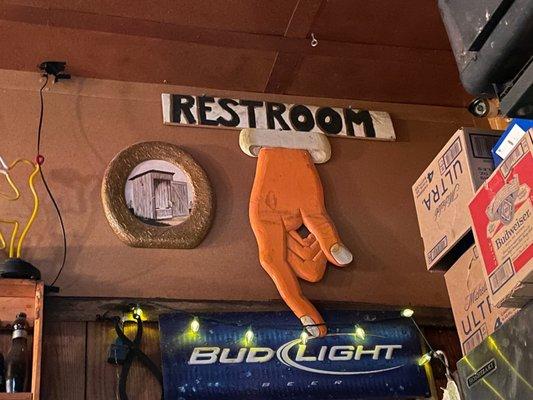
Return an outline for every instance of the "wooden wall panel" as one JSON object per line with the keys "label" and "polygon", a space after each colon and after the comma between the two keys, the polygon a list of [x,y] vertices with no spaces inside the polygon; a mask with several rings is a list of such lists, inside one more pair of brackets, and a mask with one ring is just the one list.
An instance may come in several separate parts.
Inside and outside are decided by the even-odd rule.
{"label": "wooden wall panel", "polygon": [[[134,36],[119,35],[83,30],[57,28],[53,29],[40,25],[26,25],[0,20],[2,56],[0,60],[0,68],[11,69],[20,69],[20,59],[27,59],[27,70],[36,71],[36,66],[44,60],[68,60],[69,72],[75,76],[90,76],[98,78],[157,83],[183,84],[193,86],[204,86],[215,87],[222,82],[224,88],[236,90],[262,91],[275,58],[275,52],[237,49],[209,46],[199,46],[189,43]],[[18,43],[8,49],[5,43]],[[94,62],[96,56],[99,62]],[[74,48],[72,42],[77,44]]]}
{"label": "wooden wall panel", "polygon": [[[87,366],[86,400],[115,399],[118,392],[118,385],[120,368],[107,363],[107,356],[109,348],[116,336],[113,323],[93,322],[87,322],[87,354],[86,358]],[[148,400],[159,399],[161,394],[157,380],[140,364],[135,361],[132,365],[128,379],[127,393],[130,400]],[[144,325],[143,339],[141,348],[156,364],[160,366],[159,335],[157,323],[148,323]],[[132,339],[135,334],[135,327],[133,323],[126,323],[126,334]]]}
{"label": "wooden wall panel", "polygon": [[[0,47],[3,51],[0,61],[0,68],[35,71],[36,65],[46,59],[66,60],[72,75],[118,80],[204,86],[216,88],[263,91],[338,98],[358,98],[409,103],[462,106],[471,98],[460,85],[457,69],[435,1],[419,0],[390,0],[376,8],[375,2],[360,0],[234,0],[221,2],[216,0],[156,1],[128,2],[124,0],[110,2],[54,0],[45,1],[14,0],[0,3]],[[327,59],[328,68],[324,71],[316,61],[318,57]],[[313,48],[310,43],[311,32],[319,41],[319,45]],[[345,64],[357,70],[349,75],[343,72]],[[433,72],[433,64],[441,66]]]}
{"label": "wooden wall panel", "polygon": [[48,8],[74,11],[96,15],[103,15],[116,16],[168,23],[192,27],[208,27],[216,30],[267,34],[272,35],[282,35],[297,0],[244,0],[200,0],[145,0],[141,1],[119,0],[108,1],[104,0],[89,1],[79,0],[8,0],[12,4],[40,8],[42,14]]}
{"label": "wooden wall panel", "polygon": [[[131,400],[150,400],[159,399],[161,395],[159,383],[143,365],[136,361],[132,366],[128,380],[127,390]],[[144,324],[143,333],[143,341],[141,347],[144,353],[148,355],[153,362],[160,367],[161,365],[161,359],[158,327],[157,323]],[[133,337],[135,333],[135,328],[133,324],[129,324],[126,330],[129,337]]]}
{"label": "wooden wall panel", "polygon": [[[275,286],[259,264],[255,239],[249,223],[248,204],[257,160],[243,154],[238,146],[238,130],[162,125],[161,92],[194,93],[190,88],[81,79],[58,83],[44,94],[46,110],[42,135],[42,151],[46,159],[43,169],[62,209],[69,240],[69,253],[66,266],[58,282],[63,296],[165,298],[188,300],[265,301],[279,298]],[[448,298],[442,275],[427,273],[411,190],[411,185],[457,128],[472,121],[465,110],[447,108],[261,95],[226,91],[225,96],[272,99],[309,104],[366,106],[391,112],[398,141],[392,142],[331,138],[332,160],[318,168],[325,190],[327,208],[345,243],[354,253],[355,262],[345,269],[329,268],[323,282],[303,285],[305,294],[314,300],[436,307],[449,307]],[[206,171],[215,191],[217,204],[213,225],[205,240],[195,250],[145,249],[128,247],[113,234],[103,213],[100,194],[101,181],[107,164],[120,151],[137,141],[160,140],[178,145],[191,154]],[[38,74],[1,72],[0,132],[7,132],[1,156],[9,160],[22,156],[35,158],[35,129],[39,113]],[[39,215],[27,240],[25,257],[40,268],[47,283],[55,276],[61,256],[61,239],[56,216],[42,186],[37,184],[43,200]],[[215,95],[221,92],[205,90]]]}
{"label": "wooden wall panel", "polygon": [[316,33],[317,37],[330,40],[340,40],[359,43],[381,43],[385,41],[396,46],[432,49],[449,49],[450,45],[444,26],[441,20],[436,2],[424,0],[390,0],[379,2],[363,0],[330,0],[325,2],[319,18],[316,19],[311,31]]}
{"label": "wooden wall panel", "polygon": [[113,399],[117,398],[118,388],[118,376],[119,368],[107,363],[107,355],[108,349],[115,337],[115,332],[112,323],[87,322],[87,346],[86,363],[87,367],[86,388],[86,399]]}
{"label": "wooden wall panel", "polygon": [[41,378],[41,395],[43,400],[79,400],[85,398],[85,380],[86,370],[85,366],[86,350],[86,322],[54,322],[48,321],[44,324],[43,341],[43,348]]}
{"label": "wooden wall panel", "polygon": [[[340,97],[382,101],[405,102],[407,93],[411,103],[418,103],[448,105],[468,105],[469,97],[464,95],[455,65],[407,64],[360,59],[336,64],[336,73],[330,73],[334,61],[331,57],[315,56],[305,56],[299,65],[298,72],[284,93],[293,95],[304,91],[312,96],[323,97],[334,90]],[[440,79],[433,79],[436,75]]]}

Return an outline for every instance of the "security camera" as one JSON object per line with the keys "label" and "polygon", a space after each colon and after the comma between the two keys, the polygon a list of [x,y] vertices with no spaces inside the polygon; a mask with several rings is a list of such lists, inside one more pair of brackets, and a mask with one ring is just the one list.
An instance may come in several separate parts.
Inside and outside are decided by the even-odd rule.
{"label": "security camera", "polygon": [[496,99],[491,99],[478,97],[471,102],[468,107],[469,112],[476,117],[480,118],[489,117],[497,117],[499,110],[499,101]]}

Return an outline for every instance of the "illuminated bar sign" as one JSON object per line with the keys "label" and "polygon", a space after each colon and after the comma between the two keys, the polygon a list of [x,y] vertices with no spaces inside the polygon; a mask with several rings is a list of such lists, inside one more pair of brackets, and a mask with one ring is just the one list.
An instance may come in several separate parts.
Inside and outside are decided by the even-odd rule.
{"label": "illuminated bar sign", "polygon": [[385,112],[346,108],[323,107],[252,100],[245,100],[207,96],[197,96],[177,94],[162,94],[163,118],[165,124],[178,125],[191,125],[234,128],[254,128],[283,130],[291,132],[320,132],[332,136],[337,136],[386,140],[395,140],[395,135],[390,116]]}
{"label": "illuminated bar sign", "polygon": [[[362,313],[349,311],[323,313],[330,331],[326,338],[301,338],[302,329],[300,323],[290,312],[279,312],[200,314],[191,326],[192,317],[182,313],[162,315],[159,322],[160,329],[165,398],[187,400],[220,400],[323,399],[386,398],[407,399],[430,397],[426,371],[416,363],[422,353],[416,329],[409,320],[387,312]],[[355,324],[364,329],[364,334],[354,335]]]}

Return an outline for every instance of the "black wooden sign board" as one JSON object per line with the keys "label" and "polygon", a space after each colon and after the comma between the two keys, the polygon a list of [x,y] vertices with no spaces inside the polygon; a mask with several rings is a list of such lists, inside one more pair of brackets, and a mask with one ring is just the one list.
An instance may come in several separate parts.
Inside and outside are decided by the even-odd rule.
{"label": "black wooden sign board", "polygon": [[384,140],[395,140],[395,134],[390,116],[387,112],[347,108],[330,107],[280,103],[264,101],[214,97],[204,95],[198,96],[179,94],[162,94],[163,118],[165,124],[176,125],[191,125],[232,128],[251,128],[281,130],[296,132],[321,132],[330,136],[340,136],[354,138],[362,138]]}

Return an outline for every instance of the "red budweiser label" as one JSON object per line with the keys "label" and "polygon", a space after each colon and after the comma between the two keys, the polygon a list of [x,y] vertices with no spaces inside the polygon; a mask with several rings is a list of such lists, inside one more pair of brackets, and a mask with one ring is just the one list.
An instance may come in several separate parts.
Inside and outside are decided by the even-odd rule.
{"label": "red budweiser label", "polygon": [[530,261],[533,255],[533,198],[531,189],[533,185],[533,159],[531,145],[527,140],[522,140],[496,171],[479,190],[469,206],[479,250],[482,256],[489,280],[492,293],[495,293]]}

